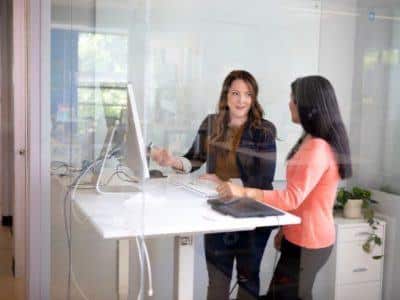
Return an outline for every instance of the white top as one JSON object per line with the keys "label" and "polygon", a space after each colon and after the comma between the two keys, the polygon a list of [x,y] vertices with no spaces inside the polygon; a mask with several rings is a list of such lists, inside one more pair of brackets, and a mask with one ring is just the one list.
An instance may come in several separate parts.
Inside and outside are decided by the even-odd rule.
{"label": "white top", "polygon": [[128,195],[116,195],[108,196],[100,195],[91,190],[77,190],[75,202],[81,213],[91,222],[104,239],[128,239],[142,234],[146,236],[178,235],[187,234],[221,232],[247,230],[251,230],[257,227],[296,224],[300,224],[300,218],[288,213],[278,217],[246,218],[236,218],[220,214],[212,209],[207,203],[207,199],[170,183],[165,179],[152,179],[147,181],[143,188],[144,192]]}

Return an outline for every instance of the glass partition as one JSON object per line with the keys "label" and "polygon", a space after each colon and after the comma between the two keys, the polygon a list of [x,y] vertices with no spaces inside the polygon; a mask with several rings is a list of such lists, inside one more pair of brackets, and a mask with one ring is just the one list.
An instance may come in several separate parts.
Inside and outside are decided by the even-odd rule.
{"label": "glass partition", "polygon": [[[389,299],[398,297],[399,291],[395,283],[397,275],[397,263],[393,252],[398,246],[399,233],[397,223],[400,216],[397,212],[398,206],[398,156],[399,150],[396,137],[399,133],[398,92],[393,83],[398,77],[399,59],[398,46],[399,3],[395,1],[322,1],[321,41],[320,46],[320,73],[330,79],[336,90],[340,107],[350,138],[353,168],[353,177],[345,183],[345,188],[350,192],[355,186],[371,192],[371,199],[378,201],[372,206],[378,219],[386,221],[383,233],[381,228],[376,228],[376,237],[379,245],[374,245],[369,253],[360,249],[371,235],[359,240],[350,238],[337,226],[336,252],[331,255],[330,261],[318,275],[314,289],[314,297],[321,298],[334,294],[340,299]],[[374,253],[385,254],[379,259],[373,260]],[[330,283],[336,278],[335,287]],[[335,274],[333,262],[337,264]],[[375,229],[366,227],[367,232]],[[347,219],[342,219],[346,222],[352,222]],[[342,279],[338,279],[338,273]]]}
{"label": "glass partition", "polygon": [[[52,194],[51,205],[52,222],[51,229],[51,299],[119,299],[128,293],[127,287],[120,284],[119,278],[124,276],[122,265],[125,258],[119,258],[119,252],[124,250],[122,243],[115,239],[105,239],[78,207],[75,200],[83,198],[89,200],[97,194],[95,187],[100,176],[100,186],[115,179],[117,172],[106,172],[100,174],[101,163],[110,140],[110,134],[117,121],[121,121],[122,111],[127,109],[128,53],[128,33],[127,22],[131,11],[126,0],[115,4],[111,1],[52,1],[51,10],[51,133],[52,140],[51,145],[52,176],[51,189]],[[106,169],[118,166],[120,158],[116,158],[120,153],[112,148],[113,158],[107,160]],[[112,224],[119,221],[118,216],[113,215],[105,222]],[[124,182],[131,176],[124,173]]]}
{"label": "glass partition", "polygon": [[[356,95],[354,110],[357,114],[359,124],[353,126],[355,132],[359,137],[356,150],[358,155],[359,163],[359,175],[357,180],[374,188],[393,193],[399,193],[398,184],[399,180],[398,161],[397,156],[399,148],[398,142],[399,114],[397,97],[399,88],[394,83],[398,77],[399,63],[399,42],[398,38],[399,22],[399,5],[383,3],[376,6],[360,5],[357,32],[358,43],[355,49],[357,57],[355,64],[359,76],[354,80],[360,87]],[[370,147],[372,140],[376,140],[376,145]]]}
{"label": "glass partition", "polygon": [[[397,275],[395,265],[398,234],[395,225],[398,218],[392,198],[398,191],[399,115],[398,103],[399,29],[399,5],[391,1],[306,0],[258,1],[247,3],[240,1],[156,1],[144,0],[96,1],[52,0],[51,13],[51,172],[51,299],[137,299],[141,291],[143,299],[186,299],[181,292],[193,299],[204,300],[212,287],[210,266],[206,264],[205,233],[222,232],[224,246],[237,243],[241,235],[235,230],[220,229],[220,216],[209,208],[206,216],[207,198],[196,197],[183,189],[182,185],[205,173],[212,158],[208,153],[200,159],[199,169],[187,175],[183,158],[193,144],[200,153],[197,134],[208,115],[217,113],[224,80],[232,70],[246,70],[254,76],[259,86],[258,100],[267,119],[276,127],[276,169],[272,170],[274,188],[285,188],[287,155],[302,133],[301,128],[290,121],[290,83],[300,76],[320,74],[328,78],[334,86],[345,125],[350,137],[354,176],[340,185],[351,187],[355,185],[373,190],[373,197],[381,203],[377,210],[384,215],[387,234],[381,233],[385,255],[373,263],[376,276],[370,280],[352,279],[342,284],[336,280],[342,271],[332,266],[346,265],[346,260],[337,253],[344,251],[365,258],[360,239],[339,241],[327,263],[317,275],[313,291],[315,299],[335,299],[334,295],[342,295],[342,299],[356,299],[355,291],[362,288],[370,291],[371,299],[392,299],[397,293],[395,282]],[[159,177],[139,181],[132,170],[142,162],[129,150],[126,133],[129,128],[126,112],[133,101],[136,107],[146,151],[164,149],[173,156],[176,168],[158,164],[146,152],[151,175]],[[280,255],[273,245],[277,229],[275,225],[270,236],[266,231],[257,258],[247,263],[259,268],[259,286],[248,294],[249,299],[255,299],[254,290],[262,296],[269,290],[272,276]],[[236,270],[241,268],[236,257],[228,262],[222,276],[231,299],[242,299],[238,288],[246,285]],[[114,184],[133,185],[143,192],[117,194],[99,193],[96,189],[98,177],[101,191]],[[336,216],[336,229],[339,233],[350,222]],[[114,154],[105,163],[102,176],[100,171],[105,152]],[[364,266],[355,267],[347,273],[364,273]],[[194,207],[203,209],[204,215],[193,215]],[[365,222],[360,219],[352,222],[364,228]],[[129,83],[133,89],[133,96],[126,91]]]}

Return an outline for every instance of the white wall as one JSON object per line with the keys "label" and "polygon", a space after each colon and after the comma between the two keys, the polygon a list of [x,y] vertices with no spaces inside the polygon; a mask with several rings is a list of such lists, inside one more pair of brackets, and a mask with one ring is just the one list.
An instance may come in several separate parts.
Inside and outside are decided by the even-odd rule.
{"label": "white wall", "polygon": [[[275,179],[284,179],[284,160],[289,149],[300,134],[300,129],[290,122],[288,106],[291,80],[303,75],[318,73],[319,30],[320,20],[319,6],[315,7],[316,1],[297,0],[273,2],[255,1],[243,8],[243,1],[182,1],[176,0],[165,2],[142,2],[143,18],[139,16],[133,20],[132,49],[140,52],[131,52],[130,56],[134,61],[131,68],[132,77],[144,97],[144,120],[147,124],[147,139],[157,145],[169,147],[172,151],[182,154],[187,150],[201,121],[207,114],[215,111],[223,79],[233,69],[246,69],[254,74],[259,83],[260,89],[259,99],[265,110],[267,118],[273,121],[278,129],[278,167]],[[135,71],[144,72],[145,81],[135,78]]]}
{"label": "white wall", "polygon": [[319,74],[329,79],[334,86],[342,115],[347,130],[349,130],[351,116],[350,114],[352,102],[353,83],[354,57],[356,32],[356,26],[358,18],[357,4],[357,0],[324,0],[322,3],[322,13],[320,31],[319,64]]}

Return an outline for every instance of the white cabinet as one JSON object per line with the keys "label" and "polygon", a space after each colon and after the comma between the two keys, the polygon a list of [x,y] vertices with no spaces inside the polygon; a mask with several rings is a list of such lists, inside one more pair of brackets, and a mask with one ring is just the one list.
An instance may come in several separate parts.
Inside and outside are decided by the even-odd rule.
{"label": "white cabinet", "polygon": [[337,236],[337,240],[329,260],[319,273],[314,286],[314,299],[344,300],[356,300],[360,299],[377,300],[382,300],[382,287],[383,267],[384,257],[377,259],[373,259],[373,256],[379,256],[384,255],[385,229],[385,221],[380,221],[376,232],[382,239],[382,246],[375,246],[370,254],[366,253],[361,247],[368,237],[371,230],[370,226],[363,220],[353,220],[336,217],[335,220]]}
{"label": "white cabinet", "polygon": [[382,297],[381,282],[376,281],[374,282],[368,282],[356,284],[341,285],[336,291],[335,299],[346,300],[374,300],[381,299]]}

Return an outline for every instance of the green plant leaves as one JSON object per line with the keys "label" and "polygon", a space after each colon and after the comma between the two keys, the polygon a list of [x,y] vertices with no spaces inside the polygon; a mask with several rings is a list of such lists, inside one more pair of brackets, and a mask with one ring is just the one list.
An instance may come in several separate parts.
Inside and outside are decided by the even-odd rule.
{"label": "green plant leaves", "polygon": [[371,196],[371,192],[367,190],[358,187],[354,187],[352,190],[352,196],[355,198],[360,199],[369,200]]}
{"label": "green plant leaves", "polygon": [[342,208],[346,204],[347,200],[351,198],[352,196],[352,194],[344,189],[345,188],[340,188],[337,195],[337,202]]}
{"label": "green plant leaves", "polygon": [[380,255],[376,256],[371,257],[376,260],[378,260],[382,258],[383,256],[384,255]]}
{"label": "green plant leaves", "polygon": [[376,235],[375,234],[374,239],[375,244],[380,246],[382,243],[382,242],[381,238]]}
{"label": "green plant leaves", "polygon": [[367,208],[370,206],[371,192],[367,190],[363,189],[359,187],[353,187],[352,191],[351,192],[344,189],[345,188],[340,188],[337,194],[337,198],[336,199],[338,204],[343,207],[349,199],[360,199],[364,200],[363,203],[363,208]]}
{"label": "green plant leaves", "polygon": [[366,253],[370,253],[371,249],[371,247],[370,242],[366,241],[362,246],[362,248]]}

